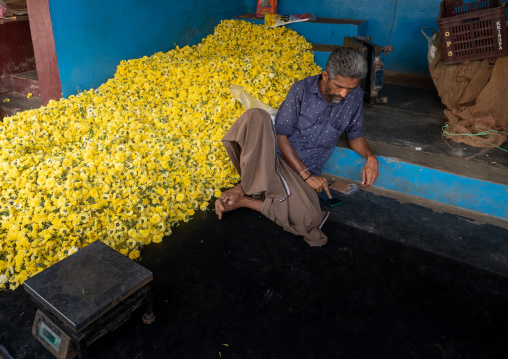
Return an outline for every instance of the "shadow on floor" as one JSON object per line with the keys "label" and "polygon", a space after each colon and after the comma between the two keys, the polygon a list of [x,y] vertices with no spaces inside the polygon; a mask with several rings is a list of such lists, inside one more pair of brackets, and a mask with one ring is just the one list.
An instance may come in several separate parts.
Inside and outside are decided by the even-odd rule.
{"label": "shadow on floor", "polygon": [[[143,250],[141,264],[154,272],[153,290],[156,320],[152,325],[141,324],[141,312],[135,312],[132,318],[121,327],[93,343],[89,350],[91,358],[403,358],[504,358],[508,348],[505,338],[508,334],[507,279],[497,275],[370,233],[349,227],[337,220],[344,214],[345,207],[337,206],[324,228],[330,242],[322,248],[309,248],[303,240],[283,231],[267,219],[252,211],[240,210],[228,214],[220,222],[213,212],[199,212],[194,220],[175,228],[174,233],[160,244],[149,245]],[[47,358],[51,357],[32,336],[30,329],[35,314],[26,292],[19,290],[0,293],[0,345],[4,345],[15,358]]]}

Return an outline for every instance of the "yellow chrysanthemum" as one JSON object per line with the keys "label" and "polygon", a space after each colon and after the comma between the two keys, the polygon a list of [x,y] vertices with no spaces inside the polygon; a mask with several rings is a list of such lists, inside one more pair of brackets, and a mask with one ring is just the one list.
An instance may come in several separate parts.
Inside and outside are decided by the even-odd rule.
{"label": "yellow chrysanthemum", "polygon": [[0,124],[0,176],[2,183],[0,190],[0,289],[18,287],[24,280],[81,248],[98,239],[133,259],[139,258],[142,246],[151,242],[159,243],[177,222],[188,221],[197,209],[205,210],[213,196],[220,196],[221,189],[235,185],[239,179],[222,146],[221,138],[244,109],[230,94],[230,87],[235,84],[274,108],[278,108],[292,83],[320,71],[314,62],[310,44],[292,30],[282,27],[269,29],[242,21],[226,20],[199,44],[119,63],[115,76],[99,87],[59,101],[51,101],[47,106],[19,113]]}

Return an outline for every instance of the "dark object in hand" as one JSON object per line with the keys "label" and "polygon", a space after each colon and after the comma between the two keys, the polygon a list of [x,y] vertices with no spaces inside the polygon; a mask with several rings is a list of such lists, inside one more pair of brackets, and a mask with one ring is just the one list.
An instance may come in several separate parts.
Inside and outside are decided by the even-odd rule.
{"label": "dark object in hand", "polygon": [[319,191],[318,196],[322,202],[331,207],[333,207],[342,204],[343,202],[340,198],[336,197],[332,192],[332,198],[329,198],[327,193],[324,190],[320,192]]}

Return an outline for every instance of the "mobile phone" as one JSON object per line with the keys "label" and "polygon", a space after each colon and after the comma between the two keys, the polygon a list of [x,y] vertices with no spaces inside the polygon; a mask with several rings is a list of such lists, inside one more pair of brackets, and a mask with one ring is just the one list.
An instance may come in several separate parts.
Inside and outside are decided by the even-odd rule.
{"label": "mobile phone", "polygon": [[329,198],[327,193],[324,190],[320,192],[319,191],[318,196],[322,202],[331,207],[333,207],[339,205],[343,203],[343,201],[332,193],[331,192],[332,198]]}

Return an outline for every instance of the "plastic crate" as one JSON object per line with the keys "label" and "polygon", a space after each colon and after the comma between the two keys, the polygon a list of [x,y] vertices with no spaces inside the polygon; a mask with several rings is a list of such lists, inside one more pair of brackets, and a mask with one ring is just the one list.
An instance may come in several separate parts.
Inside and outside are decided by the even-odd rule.
{"label": "plastic crate", "polygon": [[464,4],[462,0],[441,1],[441,9],[438,22],[442,43],[443,59],[446,64],[459,63],[467,60],[471,61],[508,55],[507,40],[506,13],[505,8],[499,6],[499,0],[484,0],[472,2]]}

